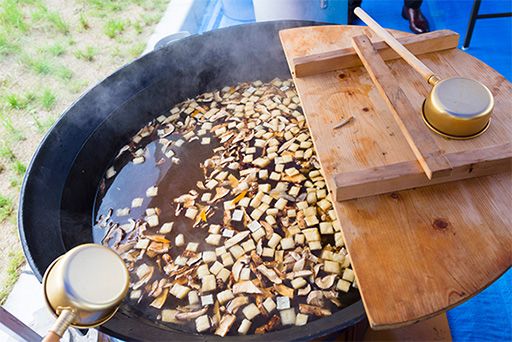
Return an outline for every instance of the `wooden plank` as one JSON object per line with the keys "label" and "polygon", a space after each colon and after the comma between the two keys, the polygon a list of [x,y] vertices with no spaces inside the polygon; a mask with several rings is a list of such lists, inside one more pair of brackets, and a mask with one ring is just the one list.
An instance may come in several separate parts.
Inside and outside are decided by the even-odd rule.
{"label": "wooden plank", "polygon": [[0,307],[0,323],[7,329],[3,330],[14,339],[19,340],[31,342],[41,341],[42,337],[40,336],[17,318],[2,307]]}
{"label": "wooden plank", "polygon": [[419,164],[415,161],[408,161],[351,172],[334,175],[336,201],[342,201],[394,192],[402,190],[433,185],[453,181],[476,177],[491,175],[499,173],[512,171],[512,142],[476,150],[450,153],[445,156],[453,167],[451,175],[430,180],[425,175]]}
{"label": "wooden plank", "polygon": [[352,38],[354,48],[379,91],[385,100],[397,123],[428,178],[429,179],[443,177],[447,177],[452,173],[452,168],[443,153],[432,138],[432,133],[426,128],[424,124],[420,124],[416,121],[411,119],[411,117],[421,115],[411,104],[400,87],[397,80],[373,46],[369,38],[365,34]]}
{"label": "wooden plank", "polygon": [[[489,285],[512,265],[512,214],[509,207],[512,202],[512,171],[480,177],[341,202],[335,202],[334,206],[370,323],[374,329],[393,328],[412,324],[440,313],[468,299]],[[364,68],[354,67],[294,79],[327,185],[332,192],[336,187],[334,175],[404,162],[417,162],[386,104]],[[491,125],[485,134],[475,139],[460,141],[447,140],[437,135],[431,135],[438,146],[448,154],[490,147],[512,142],[512,121],[509,116],[512,105],[512,84],[492,68],[457,48],[418,56],[426,65],[442,77],[461,76],[480,80],[490,89],[496,99]],[[374,41],[379,40],[369,29],[358,26],[342,26],[330,25],[283,30],[279,33],[290,69],[295,58],[352,47],[352,37],[366,33]],[[396,77],[400,77],[400,86],[414,108],[420,108],[430,88],[412,68],[399,58],[386,63]],[[338,129],[332,128],[348,116],[354,116],[350,123]],[[412,35],[404,32],[391,31],[398,38]],[[414,120],[423,125],[422,118],[418,115]]]}
{"label": "wooden plank", "polygon": [[[362,66],[362,62],[352,47],[337,49],[330,51],[294,58],[292,64],[292,70],[296,77],[303,77],[350,67]],[[456,48],[459,41],[459,34],[450,30],[438,30],[429,33],[418,35],[402,37],[398,39],[402,44],[414,54],[417,55]],[[383,60],[387,61],[400,58],[400,56],[383,41],[374,41],[373,44],[379,53]]]}

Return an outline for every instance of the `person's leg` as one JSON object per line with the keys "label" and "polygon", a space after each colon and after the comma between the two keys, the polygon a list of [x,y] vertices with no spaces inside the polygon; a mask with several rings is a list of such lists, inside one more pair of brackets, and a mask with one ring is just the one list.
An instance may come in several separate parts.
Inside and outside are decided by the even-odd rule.
{"label": "person's leg", "polygon": [[420,9],[420,8],[422,4],[423,0],[404,0],[404,3],[405,7],[415,9]]}
{"label": "person's leg", "polygon": [[417,34],[421,33],[425,33],[430,31],[429,24],[427,20],[422,13],[420,7],[422,3],[422,0],[404,0],[404,5],[402,10],[402,14],[403,18],[408,20],[411,31]]}
{"label": "person's leg", "polygon": [[353,23],[356,19],[356,17],[353,11],[356,7],[360,7],[362,3],[362,0],[349,0],[348,3],[348,25],[353,24]]}

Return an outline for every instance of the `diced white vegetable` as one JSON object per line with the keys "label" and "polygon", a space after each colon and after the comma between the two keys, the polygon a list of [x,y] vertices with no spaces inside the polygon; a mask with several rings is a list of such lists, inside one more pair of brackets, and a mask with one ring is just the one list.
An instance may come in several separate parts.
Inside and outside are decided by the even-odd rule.
{"label": "diced white vegetable", "polygon": [[180,247],[184,245],[185,243],[185,239],[183,234],[180,234],[176,236],[175,241],[175,245],[178,247]]}
{"label": "diced white vegetable", "polygon": [[212,264],[212,265],[209,270],[212,274],[216,275],[225,267],[220,262],[216,261]]}
{"label": "diced white vegetable", "polygon": [[302,230],[302,233],[305,235],[306,241],[310,242],[311,241],[320,241],[321,239],[320,235],[317,228],[310,228]]}
{"label": "diced white vegetable", "polygon": [[146,197],[153,197],[157,196],[158,192],[158,187],[154,186],[150,187],[146,190]]}
{"label": "diced white vegetable", "polygon": [[342,247],[344,246],[344,242],[343,238],[342,233],[335,233],[334,236],[335,243],[336,247]]}
{"label": "diced white vegetable", "polygon": [[209,202],[211,200],[212,196],[212,194],[210,193],[203,193],[201,197],[201,201],[205,202]]}
{"label": "diced white vegetable", "polygon": [[159,225],[159,220],[157,215],[153,215],[146,217],[146,221],[150,227],[155,227]]}
{"label": "diced white vegetable", "polygon": [[274,207],[280,210],[284,210],[285,207],[288,201],[287,200],[283,198],[279,198],[275,204]]}
{"label": "diced white vegetable", "polygon": [[197,214],[198,214],[198,210],[194,207],[188,207],[185,213],[185,217],[190,218],[188,219],[194,220]]}
{"label": "diced white vegetable", "polygon": [[131,206],[133,208],[141,207],[143,202],[143,198],[139,197],[138,198],[134,198],[132,201]]}
{"label": "diced white vegetable", "polygon": [[217,294],[217,300],[221,303],[219,304],[224,304],[234,298],[234,295],[231,289],[227,289]]}
{"label": "diced white vegetable", "polygon": [[230,229],[224,229],[222,232],[222,236],[225,237],[230,238],[234,236],[235,232],[234,230]]}
{"label": "diced white vegetable", "polygon": [[208,269],[208,265],[202,264],[202,265],[198,267],[196,273],[197,271],[197,277],[200,279],[204,277],[206,275],[210,274],[210,270]]}
{"label": "diced white vegetable", "polygon": [[355,278],[355,276],[353,270],[349,268],[346,268],[343,273],[342,279],[347,280],[345,281],[353,282]]}
{"label": "diced white vegetable", "polygon": [[337,285],[337,289],[344,292],[348,292],[350,288],[351,283],[348,281],[341,279],[339,279]]}
{"label": "diced white vegetable", "polygon": [[308,315],[302,314],[303,313],[298,313],[296,316],[295,325],[298,326],[302,326],[307,324],[308,320]]}
{"label": "diced white vegetable", "polygon": [[291,325],[295,324],[296,316],[294,308],[289,308],[291,309],[288,309],[280,311],[281,321],[282,325]]}
{"label": "diced white vegetable", "polygon": [[253,240],[252,239],[248,239],[248,240],[242,243],[241,242],[241,247],[243,248],[246,253],[248,253],[256,248],[256,247]]}
{"label": "diced white vegetable", "polygon": [[252,303],[248,305],[242,310],[242,312],[247,319],[250,320],[251,320],[260,314],[260,312],[256,304]]}
{"label": "diced white vegetable", "polygon": [[282,296],[277,296],[276,299],[277,306],[276,304],[277,310],[282,310],[289,309],[290,307],[290,300],[288,297]]}
{"label": "diced white vegetable", "polygon": [[163,234],[167,234],[171,232],[173,227],[174,222],[166,222],[168,223],[164,223],[159,230],[160,233]]}
{"label": "diced white vegetable", "polygon": [[214,303],[213,295],[212,294],[208,294],[210,295],[201,296],[201,304],[202,306],[213,305]]}
{"label": "diced white vegetable", "polygon": [[230,253],[233,255],[234,259],[238,259],[240,257],[245,254],[243,248],[238,245],[235,245],[229,249]]}
{"label": "diced white vegetable", "polygon": [[122,209],[117,209],[116,212],[116,216],[121,217],[129,215],[130,211],[130,208],[120,208]]}
{"label": "diced white vegetable", "polygon": [[308,227],[314,226],[318,224],[319,224],[318,218],[315,216],[306,216],[305,219],[304,219]]}
{"label": "diced white vegetable", "polygon": [[195,320],[196,328],[197,332],[203,332],[209,329],[210,329],[210,321],[208,315],[202,315]]}
{"label": "diced white vegetable", "polygon": [[320,241],[310,241],[309,243],[308,241],[308,245],[310,249],[310,250],[314,251],[315,250],[320,250],[322,249],[322,245]]}
{"label": "diced white vegetable", "polygon": [[199,299],[198,292],[196,291],[191,291],[188,294],[188,298],[190,306],[191,305],[199,304],[200,300]]}
{"label": "diced white vegetable", "polygon": [[234,261],[230,253],[225,253],[221,255],[222,264],[227,267],[233,265]]}
{"label": "diced white vegetable", "polygon": [[268,297],[263,303],[263,305],[265,309],[268,313],[270,313],[274,310],[276,309],[276,304],[271,297]]}
{"label": "diced white vegetable", "polygon": [[248,224],[247,228],[248,227],[251,232],[254,232],[260,228],[261,228],[261,224],[257,221],[252,221]]}
{"label": "diced white vegetable", "polygon": [[188,258],[180,255],[180,256],[177,257],[174,261],[175,264],[179,266],[185,266],[187,264]]}
{"label": "diced white vegetable", "polygon": [[340,274],[341,272],[341,266],[338,262],[327,260],[325,260],[324,263],[324,271],[327,273]]}
{"label": "diced white vegetable", "polygon": [[323,234],[334,234],[334,230],[332,224],[329,222],[321,222],[319,226],[320,228],[320,233]]}
{"label": "diced white vegetable", "polygon": [[209,226],[208,232],[212,234],[219,234],[221,229],[221,226],[217,224],[213,224]]}
{"label": "diced white vegetable", "polygon": [[296,234],[295,233],[294,238],[296,245],[303,245],[305,242],[305,238],[304,234]]}
{"label": "diced white vegetable", "polygon": [[234,209],[231,219],[234,221],[240,222],[242,219],[244,214],[242,210],[237,210],[239,209],[235,210]]}
{"label": "diced white vegetable", "polygon": [[252,233],[252,237],[256,242],[258,241],[266,235],[265,230],[262,228],[259,229]]}
{"label": "diced white vegetable", "polygon": [[250,217],[254,219],[255,220],[256,220],[260,219],[264,212],[265,211],[263,211],[258,208],[255,209],[251,212]]}
{"label": "diced white vegetable", "polygon": [[202,251],[202,256],[203,262],[207,263],[211,263],[217,260],[217,256],[215,252],[216,251],[204,251],[203,253]]}
{"label": "diced white vegetable", "polygon": [[281,236],[276,233],[273,233],[267,244],[270,248],[275,249],[281,240],[282,239]]}
{"label": "diced white vegetable", "polygon": [[281,248],[284,250],[292,249],[295,247],[295,243],[293,238],[284,238],[280,240]]}
{"label": "diced white vegetable", "polygon": [[197,252],[199,245],[200,244],[193,242],[191,242],[187,244],[186,249],[186,250],[194,252]]}
{"label": "diced white vegetable", "polygon": [[215,276],[210,274],[211,275],[206,275],[202,277],[202,279],[201,292],[205,292],[212,291],[216,289],[216,281]]}
{"label": "diced white vegetable", "polygon": [[238,329],[238,333],[242,335],[246,335],[250,328],[252,324],[252,322],[244,318],[240,325]]}
{"label": "diced white vegetable", "polygon": [[291,281],[291,284],[294,289],[298,289],[304,287],[307,283],[305,279],[298,277],[300,278],[296,278]]}
{"label": "diced white vegetable", "polygon": [[271,248],[265,247],[263,249],[262,255],[263,257],[267,257],[272,258],[274,255],[275,251],[276,250]]}
{"label": "diced white vegetable", "polygon": [[190,290],[191,289],[187,287],[176,283],[177,284],[174,284],[170,291],[170,295],[171,294],[177,298],[179,299],[183,299],[186,297]]}
{"label": "diced white vegetable", "polygon": [[223,280],[221,281],[226,282],[229,278],[231,273],[228,269],[224,268],[217,274],[217,278]]}
{"label": "diced white vegetable", "polygon": [[205,238],[205,242],[208,244],[215,246],[218,246],[220,243],[222,236],[219,234],[210,234]]}
{"label": "diced white vegetable", "polygon": [[246,267],[242,269],[240,275],[240,280],[250,280],[250,276],[251,272],[250,268]]}

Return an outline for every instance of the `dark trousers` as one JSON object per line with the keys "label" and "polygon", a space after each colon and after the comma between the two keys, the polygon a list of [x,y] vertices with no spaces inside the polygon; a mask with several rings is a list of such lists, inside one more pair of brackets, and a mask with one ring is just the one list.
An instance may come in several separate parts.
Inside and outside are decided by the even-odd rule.
{"label": "dark trousers", "polygon": [[[404,4],[406,7],[416,9],[420,8],[421,5],[423,0],[404,0]],[[349,0],[349,10],[353,11],[354,8],[361,6],[362,2],[362,0]]]}

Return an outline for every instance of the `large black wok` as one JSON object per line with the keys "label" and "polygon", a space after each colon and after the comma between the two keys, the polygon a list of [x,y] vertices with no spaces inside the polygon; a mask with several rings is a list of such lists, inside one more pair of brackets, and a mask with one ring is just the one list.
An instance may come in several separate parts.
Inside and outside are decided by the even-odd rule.
{"label": "large black wok", "polygon": [[[26,257],[36,276],[41,280],[43,273],[54,259],[76,245],[92,241],[92,226],[95,195],[103,172],[111,163],[117,152],[140,127],[175,104],[189,97],[193,97],[203,92],[246,81],[256,80],[269,81],[276,77],[286,78],[290,76],[278,36],[278,30],[296,26],[315,25],[313,22],[285,21],[262,23],[232,27],[186,38],[145,56],[125,66],[87,92],[66,111],[46,136],[38,148],[28,169],[21,191],[19,217],[19,232]],[[200,336],[174,330],[149,320],[134,308],[124,305],[113,319],[100,328],[105,333],[125,339],[150,340],[219,340],[217,336]],[[265,335],[247,336],[243,340],[285,340],[308,339],[328,334],[353,325],[364,317],[363,307],[360,301],[328,317],[301,327],[294,327]],[[228,337],[224,340],[233,340],[237,337]]]}

